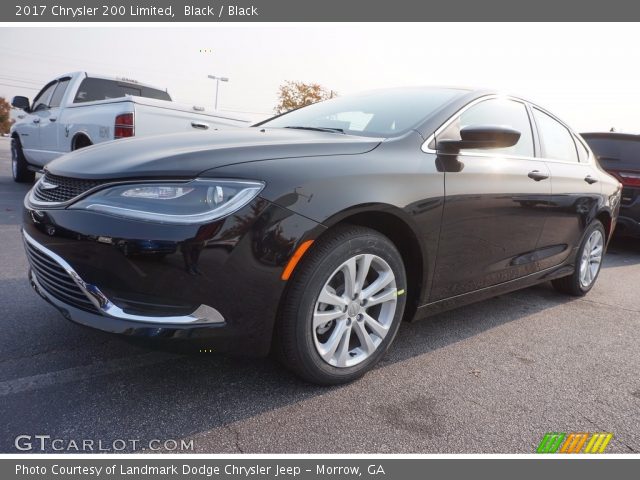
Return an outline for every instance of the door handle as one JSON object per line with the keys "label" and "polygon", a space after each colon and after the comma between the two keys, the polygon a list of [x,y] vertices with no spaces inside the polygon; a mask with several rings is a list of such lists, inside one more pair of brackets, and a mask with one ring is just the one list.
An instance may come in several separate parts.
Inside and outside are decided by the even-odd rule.
{"label": "door handle", "polygon": [[529,172],[528,177],[536,181],[539,181],[544,180],[549,178],[549,175],[542,173],[541,172],[537,170],[532,170],[534,171]]}
{"label": "door handle", "polygon": [[50,122],[54,122],[58,119],[55,117],[50,117],[49,120]]}
{"label": "door handle", "polygon": [[592,175],[587,175],[583,180],[589,184],[593,184],[599,181],[598,180],[598,179],[591,176]]}
{"label": "door handle", "polygon": [[37,117],[33,119],[33,123],[37,123],[36,124],[40,123],[40,118]]}
{"label": "door handle", "polygon": [[198,122],[191,122],[191,125],[193,128],[205,130],[209,128],[209,127],[207,124]]}

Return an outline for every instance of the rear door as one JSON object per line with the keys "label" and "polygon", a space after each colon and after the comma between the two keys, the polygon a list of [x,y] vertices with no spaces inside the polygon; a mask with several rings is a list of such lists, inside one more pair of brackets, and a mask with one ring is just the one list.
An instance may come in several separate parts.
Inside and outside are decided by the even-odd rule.
{"label": "rear door", "polygon": [[552,195],[548,210],[547,220],[540,239],[540,247],[551,254],[544,259],[542,266],[546,268],[559,264],[566,259],[579,244],[583,233],[590,221],[596,214],[601,192],[600,173],[588,151],[579,139],[561,122],[549,114],[533,106],[533,117],[541,141],[541,155],[545,160],[551,172],[551,180]]}
{"label": "rear door", "polygon": [[464,150],[457,155],[439,155],[438,160],[445,171],[445,201],[436,267],[430,301],[435,301],[466,293],[522,277],[538,270],[535,250],[546,219],[545,205],[551,193],[550,174],[543,160],[536,158],[533,132],[528,110],[523,102],[511,99],[491,98],[472,105],[450,122],[435,138],[459,138],[460,128],[470,125],[502,125],[521,131],[520,141],[513,147],[496,149]]}

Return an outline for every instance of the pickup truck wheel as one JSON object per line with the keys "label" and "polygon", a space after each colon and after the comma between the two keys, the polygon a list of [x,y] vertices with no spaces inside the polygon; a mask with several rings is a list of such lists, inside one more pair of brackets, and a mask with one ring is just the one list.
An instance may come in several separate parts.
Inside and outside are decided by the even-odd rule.
{"label": "pickup truck wheel", "polygon": [[337,227],[316,242],[294,273],[278,321],[274,338],[274,352],[285,366],[307,381],[322,385],[334,385],[346,383],[359,378],[378,363],[394,339],[403,315],[405,304],[406,275],[402,259],[394,244],[386,237],[374,230],[357,226]]}
{"label": "pickup truck wheel", "polygon": [[35,179],[35,172],[30,170],[29,170],[27,161],[23,153],[22,147],[19,139],[15,137],[12,137],[11,142],[11,152],[12,174],[14,181],[18,183],[33,183]]}

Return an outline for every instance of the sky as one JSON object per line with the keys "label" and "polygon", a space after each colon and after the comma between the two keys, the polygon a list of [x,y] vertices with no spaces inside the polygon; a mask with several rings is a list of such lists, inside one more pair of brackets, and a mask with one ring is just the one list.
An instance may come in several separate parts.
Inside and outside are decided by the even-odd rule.
{"label": "sky", "polygon": [[220,84],[219,109],[256,120],[270,116],[277,102],[277,87],[287,80],[316,82],[343,95],[379,88],[414,85],[464,86],[495,89],[526,98],[550,110],[579,131],[608,131],[612,126],[621,131],[640,134],[640,29],[637,24],[508,24],[390,24],[301,24],[228,24],[185,26],[0,27],[0,96],[26,95],[31,99],[47,81],[61,74],[79,70],[132,78],[168,89],[174,100],[213,108],[216,84],[207,75],[229,76],[229,82]]}

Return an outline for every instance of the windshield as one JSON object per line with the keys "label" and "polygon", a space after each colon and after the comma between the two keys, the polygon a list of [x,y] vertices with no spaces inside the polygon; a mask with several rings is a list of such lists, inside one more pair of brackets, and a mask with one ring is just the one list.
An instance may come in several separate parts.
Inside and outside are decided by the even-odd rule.
{"label": "windshield", "polygon": [[262,127],[317,129],[355,135],[382,137],[397,136],[415,127],[439,108],[454,98],[467,92],[462,90],[439,88],[408,88],[403,89],[380,91],[345,97],[339,97],[295,110],[258,124]]}

